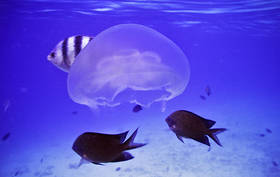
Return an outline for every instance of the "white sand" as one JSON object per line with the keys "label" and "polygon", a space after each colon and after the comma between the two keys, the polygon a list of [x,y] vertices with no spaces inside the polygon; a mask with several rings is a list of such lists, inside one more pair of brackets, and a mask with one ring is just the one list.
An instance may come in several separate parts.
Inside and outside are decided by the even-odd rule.
{"label": "white sand", "polygon": [[[172,132],[168,131],[164,124],[156,121],[150,125],[140,129],[136,142],[146,142],[149,144],[144,147],[130,151],[136,158],[125,162],[113,163],[109,163],[102,166],[91,164],[85,164],[77,169],[70,168],[70,165],[78,164],[80,157],[71,150],[72,143],[71,139],[56,139],[51,143],[34,142],[33,146],[18,152],[9,152],[7,148],[1,151],[7,151],[6,158],[1,159],[1,167],[0,176],[6,177],[13,176],[28,177],[35,176],[42,177],[46,176],[59,177],[110,177],[114,176],[127,177],[164,177],[168,176],[177,177],[236,177],[240,176],[245,177],[262,177],[266,176],[273,177],[279,177],[280,172],[279,167],[273,165],[273,161],[279,163],[278,155],[280,154],[278,137],[279,129],[273,128],[272,133],[268,133],[263,128],[258,131],[250,129],[246,129],[241,125],[235,126],[234,120],[227,123],[223,123],[223,127],[227,127],[230,130],[219,135],[220,140],[225,147],[219,147],[211,140],[212,149],[208,153],[208,147],[199,143],[189,139],[185,139],[185,144],[181,143]],[[263,137],[259,136],[260,131],[266,135]],[[118,166],[121,169],[117,170]]]}

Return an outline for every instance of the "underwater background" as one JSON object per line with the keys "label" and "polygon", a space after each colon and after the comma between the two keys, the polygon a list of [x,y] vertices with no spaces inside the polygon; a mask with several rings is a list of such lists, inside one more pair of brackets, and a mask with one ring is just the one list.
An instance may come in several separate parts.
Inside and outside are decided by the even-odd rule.
{"label": "underwater background", "polygon": [[[163,0],[151,1],[55,1],[50,0],[26,1],[0,1],[0,36],[1,42],[0,79],[0,177],[18,177],[110,177],[114,176],[127,177],[241,177],[280,177],[280,171],[280,103],[280,78],[279,62],[280,56],[280,2],[276,0],[257,0],[185,1],[181,0],[167,1]],[[97,110],[92,110],[86,106],[75,103],[70,98],[67,91],[67,73],[60,70],[47,60],[47,56],[59,41],[74,35],[86,35],[95,36],[113,25],[132,23],[145,25],[163,34],[179,46],[187,57],[190,65],[190,80],[184,92],[166,103],[166,110],[162,112],[160,103],[155,103],[136,113],[131,110],[135,105],[127,103],[114,107],[101,107]],[[129,136],[139,126],[135,142],[148,143],[143,147],[130,151],[134,159],[122,162],[108,163],[104,165],[86,164],[74,169],[81,159],[72,149],[72,144],[79,135],[85,132],[118,133],[130,130]],[[219,147],[210,139],[211,150],[205,145],[190,139],[184,139],[184,143],[180,142],[165,122],[165,118],[173,112],[181,109],[193,112],[205,118],[217,121],[215,128],[224,128],[229,129],[218,135],[223,147]],[[204,90],[211,87],[211,95],[207,96]]]}

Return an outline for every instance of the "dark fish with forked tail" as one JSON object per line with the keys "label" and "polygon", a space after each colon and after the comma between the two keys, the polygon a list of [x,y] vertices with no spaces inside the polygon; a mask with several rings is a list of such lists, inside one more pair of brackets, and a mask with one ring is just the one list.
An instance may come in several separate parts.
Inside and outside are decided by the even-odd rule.
{"label": "dark fish with forked tail", "polygon": [[216,135],[226,130],[227,129],[223,128],[209,129],[217,122],[203,118],[191,112],[183,110],[180,110],[173,113],[166,118],[166,121],[169,127],[176,135],[179,140],[183,142],[183,141],[182,137],[189,138],[190,138],[206,145],[210,146],[210,144],[207,136],[208,136],[214,140],[218,145],[222,146],[219,140]]}
{"label": "dark fish with forked tail", "polygon": [[[85,160],[95,164],[100,164],[108,162],[116,162],[129,160],[133,158],[131,154],[124,151],[137,148],[144,146],[146,144],[140,143],[135,143],[133,142],[138,130],[137,128],[132,135],[124,142],[128,131],[120,134],[105,134],[89,132],[84,133],[77,138],[74,143],[72,149]],[[82,159],[79,165],[81,165]]]}

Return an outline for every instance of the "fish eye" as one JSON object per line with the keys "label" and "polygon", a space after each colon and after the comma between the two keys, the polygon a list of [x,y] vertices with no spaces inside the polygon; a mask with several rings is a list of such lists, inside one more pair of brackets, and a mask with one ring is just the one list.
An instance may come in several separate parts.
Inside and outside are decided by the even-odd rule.
{"label": "fish eye", "polygon": [[52,51],[50,55],[53,59],[55,57],[55,53],[53,52]]}

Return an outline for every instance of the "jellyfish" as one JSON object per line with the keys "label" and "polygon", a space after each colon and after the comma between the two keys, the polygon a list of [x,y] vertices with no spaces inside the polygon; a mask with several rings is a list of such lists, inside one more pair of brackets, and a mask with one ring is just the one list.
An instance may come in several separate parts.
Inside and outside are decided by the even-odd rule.
{"label": "jellyfish", "polygon": [[189,81],[190,71],[189,63],[187,58],[180,48],[172,41],[162,34],[148,27],[137,24],[121,24],[108,28],[100,33],[79,53],[71,67],[68,77],[67,85],[70,98],[76,103],[83,104],[95,109],[101,106],[106,106],[113,107],[121,104],[125,102],[134,103],[142,106],[147,107],[156,102],[166,102],[183,93]]}

